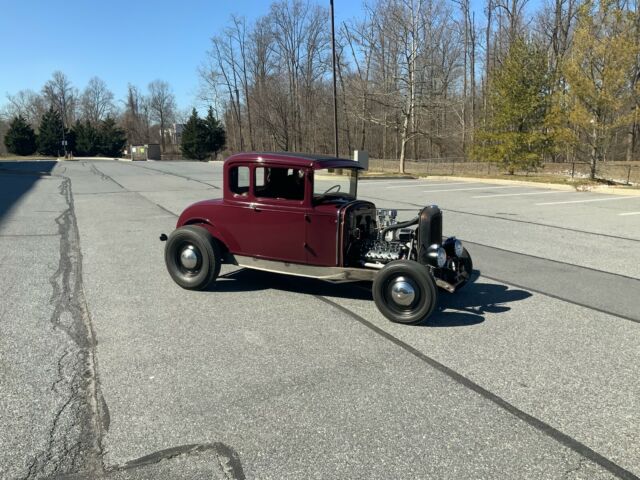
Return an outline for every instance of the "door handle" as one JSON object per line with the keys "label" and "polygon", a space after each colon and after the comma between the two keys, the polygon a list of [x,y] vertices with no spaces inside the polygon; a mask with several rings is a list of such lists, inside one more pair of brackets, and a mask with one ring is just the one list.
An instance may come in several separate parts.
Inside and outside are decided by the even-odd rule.
{"label": "door handle", "polygon": [[257,205],[253,204],[251,204],[250,207],[253,211],[258,212],[262,211],[261,210]]}

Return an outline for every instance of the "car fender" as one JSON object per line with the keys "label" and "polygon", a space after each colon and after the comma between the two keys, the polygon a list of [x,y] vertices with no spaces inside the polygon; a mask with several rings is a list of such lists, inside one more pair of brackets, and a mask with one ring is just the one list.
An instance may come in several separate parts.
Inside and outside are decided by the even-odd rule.
{"label": "car fender", "polygon": [[206,229],[211,235],[215,239],[220,243],[224,250],[228,250],[227,241],[224,234],[213,224],[209,220],[202,218],[195,217],[187,220],[181,226],[186,226],[191,225],[196,226],[200,226]]}

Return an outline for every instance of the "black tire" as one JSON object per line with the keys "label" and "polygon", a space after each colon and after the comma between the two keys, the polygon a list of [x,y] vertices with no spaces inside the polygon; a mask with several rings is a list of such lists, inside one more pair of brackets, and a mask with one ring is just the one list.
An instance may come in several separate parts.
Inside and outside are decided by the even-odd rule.
{"label": "black tire", "polygon": [[183,288],[191,290],[202,290],[217,278],[221,265],[221,252],[217,242],[204,227],[188,225],[174,230],[167,240],[165,248],[165,262],[169,273],[174,281]]}
{"label": "black tire", "polygon": [[473,262],[471,257],[465,247],[462,254],[459,258],[462,264],[462,270],[466,273],[466,277],[457,287],[457,289],[461,288],[469,282],[471,278],[473,271]]}
{"label": "black tire", "polygon": [[[426,267],[415,261],[407,260],[398,260],[389,263],[379,271],[374,279],[372,291],[374,300],[379,310],[385,317],[394,322],[406,324],[415,324],[421,322],[431,315],[437,305],[437,290],[435,282],[431,274]],[[413,297],[407,295],[405,299],[400,299],[395,296],[406,292],[394,292],[393,286],[398,287],[401,282],[407,283],[413,291]],[[408,302],[407,304],[401,304],[397,301]]]}

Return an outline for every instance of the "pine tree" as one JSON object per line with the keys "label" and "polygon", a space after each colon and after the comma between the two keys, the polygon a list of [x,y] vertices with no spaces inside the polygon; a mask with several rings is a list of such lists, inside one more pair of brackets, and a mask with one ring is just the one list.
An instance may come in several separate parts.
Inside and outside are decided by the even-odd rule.
{"label": "pine tree", "polygon": [[92,156],[96,155],[99,141],[98,133],[94,126],[87,121],[83,122],[77,121],[72,131],[75,133],[75,154],[78,156]]}
{"label": "pine tree", "polygon": [[124,130],[118,127],[115,121],[112,117],[108,117],[103,121],[101,123],[98,132],[99,144],[96,152],[108,157],[120,157],[126,144],[126,136]]}
{"label": "pine tree", "polygon": [[16,116],[11,122],[8,130],[4,139],[4,143],[10,153],[23,156],[30,155],[36,151],[37,145],[35,132],[22,116]]}
{"label": "pine tree", "polygon": [[226,134],[224,129],[219,120],[215,118],[213,109],[210,105],[205,122],[207,129],[207,141],[206,139],[207,151],[214,157],[224,148],[226,141]]}
{"label": "pine tree", "polygon": [[513,42],[501,67],[494,72],[488,101],[490,113],[486,127],[478,131],[475,138],[474,154],[482,160],[500,162],[512,175],[517,168],[529,170],[537,168],[552,145],[552,140],[547,130],[547,116],[549,100],[550,80],[548,73],[546,55],[538,46],[520,39]]}
{"label": "pine tree", "polygon": [[63,148],[62,141],[65,133],[61,116],[57,111],[52,108],[50,108],[43,116],[41,120],[38,138],[38,150],[42,155],[58,156]]}
{"label": "pine tree", "polygon": [[182,136],[182,144],[181,142],[182,153],[185,158],[191,159],[204,160],[210,152],[208,144],[208,130],[205,121],[199,118],[197,112],[194,107],[191,115],[184,128]]}
{"label": "pine tree", "polygon": [[571,52],[562,69],[568,86],[565,102],[565,115],[573,135],[572,142],[579,151],[586,144],[587,150],[584,154],[589,159],[591,178],[595,178],[598,162],[605,159],[614,135],[620,127],[628,127],[634,123],[633,110],[628,107],[635,104],[640,93],[631,86],[629,80],[633,75],[637,59],[640,55],[640,48],[634,35],[633,16],[610,0],[603,0],[595,6],[594,2],[587,2],[580,10]]}

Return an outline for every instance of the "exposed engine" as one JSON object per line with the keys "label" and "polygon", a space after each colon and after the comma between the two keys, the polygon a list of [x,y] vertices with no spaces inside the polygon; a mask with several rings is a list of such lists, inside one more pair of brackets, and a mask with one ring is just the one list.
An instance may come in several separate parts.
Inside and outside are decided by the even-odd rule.
{"label": "exposed engine", "polygon": [[343,227],[344,243],[344,265],[352,266],[380,268],[390,262],[402,259],[414,260],[424,265],[438,267],[447,257],[442,238],[442,217],[440,209],[434,205],[425,207],[412,219],[402,222],[397,221],[397,210],[389,209],[376,209],[372,203],[364,201],[356,201],[344,207]]}
{"label": "exposed engine", "polygon": [[397,210],[383,209],[377,209],[377,234],[376,238],[370,238],[363,242],[363,249],[362,256],[365,262],[370,263],[381,263],[385,264],[391,261],[406,258],[410,258],[410,254],[412,250],[415,233],[415,229],[404,227],[397,222]]}

